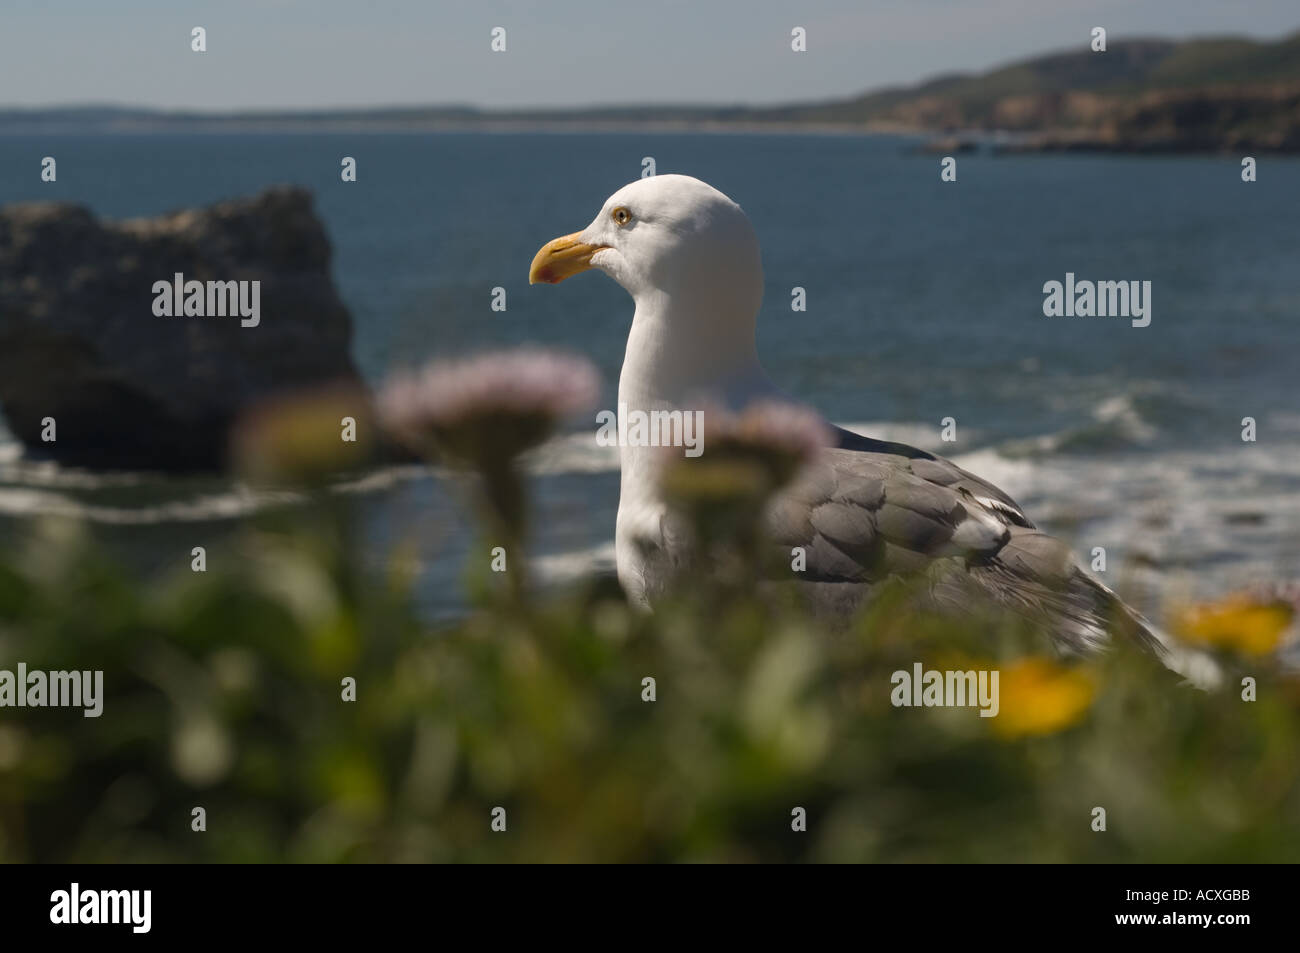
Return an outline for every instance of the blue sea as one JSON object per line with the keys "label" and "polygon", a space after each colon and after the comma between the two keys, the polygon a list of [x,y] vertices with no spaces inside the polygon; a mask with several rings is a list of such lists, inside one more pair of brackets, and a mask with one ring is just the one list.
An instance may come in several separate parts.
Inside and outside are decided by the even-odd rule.
{"label": "blue sea", "polygon": [[[275,183],[309,186],[334,244],[334,279],[354,318],[354,357],[369,381],[424,358],[529,343],[581,352],[601,368],[611,408],[632,306],[624,292],[601,274],[584,275],[556,287],[527,285],[528,264],[541,243],[587,225],[609,193],[640,175],[644,156],[654,157],[659,172],[692,173],[725,191],[748,211],[762,239],[767,293],[759,324],[759,351],[775,381],[840,424],[940,452],[1007,490],[1041,526],[1072,541],[1083,557],[1104,546],[1109,577],[1144,601],[1210,595],[1253,581],[1300,577],[1300,215],[1300,160],[1261,157],[1257,183],[1242,183],[1239,157],[959,156],[956,183],[941,182],[938,156],[918,155],[905,137],[844,135],[411,133],[389,134],[0,136],[0,203],[51,199],[83,203],[104,217],[136,217],[252,193]],[[0,529],[15,538],[43,515],[74,516],[143,571],[163,569],[267,508],[296,504],[226,479],[94,473],[27,461],[0,428]],[[336,488],[365,527],[367,556],[378,567],[398,542],[418,551],[420,604],[433,617],[462,609],[460,577],[472,533],[445,478],[420,466],[396,466],[361,475]],[[615,452],[594,445],[594,420],[545,446],[532,461],[538,571],[556,584],[610,566],[618,484]],[[1151,325],[1137,329],[1125,318],[1044,317],[1043,284],[1076,279],[1151,281]],[[40,158],[57,157],[58,182],[39,182]],[[340,182],[340,158],[357,158],[358,182]],[[806,288],[807,311],[791,311],[791,288]],[[507,311],[491,310],[492,288],[506,288]],[[939,439],[945,417],[957,420],[957,441]],[[1257,441],[1242,441],[1242,418],[1256,420]]]}

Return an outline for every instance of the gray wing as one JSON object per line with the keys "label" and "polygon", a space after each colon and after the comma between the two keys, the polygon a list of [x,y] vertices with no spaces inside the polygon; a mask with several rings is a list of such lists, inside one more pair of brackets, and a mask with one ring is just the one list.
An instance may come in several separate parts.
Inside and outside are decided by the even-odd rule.
{"label": "gray wing", "polygon": [[1163,643],[1146,622],[1076,564],[1068,545],[1037,530],[1018,505],[1001,490],[944,459],[918,449],[840,431],[840,446],[830,450],[768,508],[767,525],[772,538],[784,549],[803,546],[807,565],[799,575],[816,609],[840,616],[860,606],[877,583],[894,576],[922,579],[929,600],[938,608],[966,613],[982,602],[1013,612],[1047,631],[1060,650],[1073,654],[1095,650],[1120,631],[1162,654]]}

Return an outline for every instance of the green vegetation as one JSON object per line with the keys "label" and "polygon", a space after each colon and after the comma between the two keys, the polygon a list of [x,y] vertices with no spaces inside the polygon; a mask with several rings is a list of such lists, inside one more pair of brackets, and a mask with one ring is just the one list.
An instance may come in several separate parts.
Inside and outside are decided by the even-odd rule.
{"label": "green vegetation", "polygon": [[[1258,701],[1244,702],[1233,675],[1221,694],[1183,688],[1155,661],[1123,648],[1084,668],[1040,658],[1042,641],[1000,619],[956,624],[910,612],[904,586],[846,633],[827,632],[806,619],[789,594],[705,577],[652,617],[629,609],[612,586],[595,579],[574,591],[539,596],[476,563],[467,580],[475,611],[461,623],[430,629],[411,610],[409,572],[399,552],[380,575],[364,567],[347,515],[324,493],[312,504],[264,516],[194,574],[187,565],[141,584],[116,567],[74,524],[51,523],[0,562],[0,668],[104,670],[104,715],[85,719],[80,709],[0,709],[0,861],[1294,861],[1300,852],[1300,690],[1262,659],[1226,663],[1258,677]],[[897,708],[890,705],[891,674],[918,661],[937,668],[1002,668],[1002,714],[983,720],[973,708]],[[489,829],[496,805],[507,809],[508,831]],[[790,829],[795,807],[807,809],[807,832]],[[206,809],[206,832],[190,830],[195,806]],[[1094,807],[1106,808],[1106,832],[1092,831]],[[343,701],[344,678],[356,679],[356,701]],[[654,677],[656,701],[643,701],[646,677]]]}
{"label": "green vegetation", "polygon": [[[413,609],[413,568],[404,545],[377,564],[353,524],[356,515],[329,486],[330,468],[355,466],[354,449],[326,435],[339,414],[335,395],[302,396],[256,412],[238,435],[239,458],[252,479],[296,482],[308,501],[260,514],[205,558],[144,580],[125,573],[77,523],[50,520],[0,558],[0,680],[6,671],[103,671],[99,718],[78,707],[0,707],[0,861],[409,862],[413,861],[1290,861],[1300,853],[1300,681],[1271,661],[1298,612],[1290,590],[1181,612],[1172,623],[1219,656],[1228,676],[1220,693],[1185,688],[1154,659],[1124,645],[1087,663],[1048,658],[1042,635],[1003,615],[939,618],[916,610],[912,583],[894,582],[853,625],[831,629],[812,620],[793,590],[765,583],[759,515],[767,502],[825,443],[806,410],[759,403],[713,427],[709,454],[672,463],[662,478],[708,571],[692,571],[652,615],[628,606],[613,580],[591,579],[567,592],[540,593],[530,585],[525,546],[529,493],[515,462],[596,393],[594,368],[567,357],[521,351],[428,368],[392,379],[377,400],[377,420],[387,432],[465,467],[483,538],[466,570],[467,616],[432,628]],[[981,718],[980,707],[904,707],[894,679],[915,667],[1000,674],[996,716]]]}

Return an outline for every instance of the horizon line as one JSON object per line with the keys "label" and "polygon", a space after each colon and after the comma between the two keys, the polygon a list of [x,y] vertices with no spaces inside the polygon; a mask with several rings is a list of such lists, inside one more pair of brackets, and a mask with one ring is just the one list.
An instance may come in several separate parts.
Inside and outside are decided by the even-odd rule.
{"label": "horizon line", "polygon": [[[525,105],[492,106],[461,102],[375,103],[367,105],[295,106],[176,107],[135,103],[82,101],[31,105],[0,104],[0,112],[22,112],[31,113],[88,110],[142,112],[171,117],[235,118],[292,114],[297,115],[416,111],[420,110],[463,111],[491,115],[522,113],[532,114],[590,112],[605,110],[693,109],[708,110],[728,109],[747,110],[777,109],[837,103],[890,92],[916,90],[941,80],[975,78],[1056,56],[1087,52],[1074,46],[1052,48],[1039,53],[1018,58],[981,70],[937,72],[917,81],[881,85],[815,99],[799,99],[756,103],[713,101],[618,101],[565,105]],[[1259,45],[1272,45],[1300,38],[1300,26],[1269,39],[1242,34],[1200,34],[1179,38],[1151,35],[1134,36],[1110,41],[1113,47],[1137,43],[1167,43],[1173,45],[1210,41],[1239,41]]]}

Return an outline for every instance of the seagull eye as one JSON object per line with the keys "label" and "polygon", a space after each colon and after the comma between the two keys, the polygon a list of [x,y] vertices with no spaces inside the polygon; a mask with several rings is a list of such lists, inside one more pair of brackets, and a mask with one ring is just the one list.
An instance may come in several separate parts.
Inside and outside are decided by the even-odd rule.
{"label": "seagull eye", "polygon": [[626,226],[632,219],[632,213],[625,207],[617,207],[612,211],[611,216],[614,222],[620,226]]}

